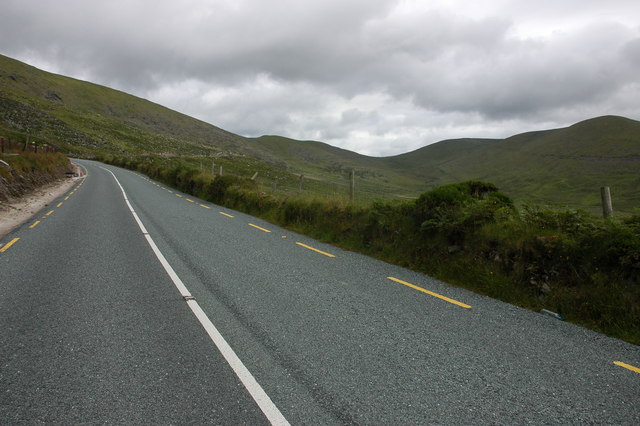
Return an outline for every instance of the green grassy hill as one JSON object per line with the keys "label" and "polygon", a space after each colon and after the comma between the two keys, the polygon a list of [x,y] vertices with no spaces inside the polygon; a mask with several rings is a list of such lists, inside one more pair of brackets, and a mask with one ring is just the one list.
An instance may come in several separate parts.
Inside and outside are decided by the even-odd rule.
{"label": "green grassy hill", "polygon": [[350,171],[354,170],[357,180],[358,192],[363,191],[369,194],[366,198],[370,199],[375,198],[375,194],[379,194],[381,198],[411,198],[416,196],[426,188],[423,179],[410,173],[408,169],[400,167],[390,167],[386,158],[372,157],[363,155],[316,141],[301,141],[278,136],[263,136],[258,138],[251,139],[278,159],[280,166],[297,174],[303,174],[307,180],[328,182],[346,187]]}
{"label": "green grassy hill", "polygon": [[389,168],[409,173],[415,176],[428,187],[431,188],[448,183],[460,182],[459,176],[454,175],[455,171],[447,170],[446,165],[452,161],[463,158],[472,161],[477,150],[488,149],[500,140],[492,139],[454,139],[443,141],[423,147],[415,151],[383,159]]}
{"label": "green grassy hill", "polygon": [[72,153],[103,151],[111,152],[193,154],[207,155],[213,152],[226,151],[251,151],[244,138],[198,120],[145,100],[102,86],[46,72],[7,57],[0,55],[0,125],[8,130],[19,131],[47,140]]}
{"label": "green grassy hill", "polygon": [[348,174],[354,168],[358,179],[358,193],[362,199],[397,197],[403,198],[416,196],[422,189],[419,179],[388,169],[380,160],[330,146],[321,142],[301,141],[274,136],[266,136],[259,138],[245,138],[143,99],[102,86],[46,72],[7,57],[0,55],[0,133],[8,137],[23,138],[27,135],[54,145],[63,151],[76,156],[90,156],[96,154],[157,155],[188,158],[195,167],[203,163],[203,157],[217,157],[216,163],[224,166],[227,171],[251,175],[258,170],[266,189],[276,182],[279,188],[291,191],[298,186],[299,175],[304,175],[307,189],[317,191],[320,195],[347,194]]}
{"label": "green grassy hill", "polygon": [[357,190],[363,201],[379,198],[410,198],[439,185],[473,179],[491,181],[519,202],[531,202],[588,209],[595,212],[599,209],[599,188],[604,185],[611,186],[615,211],[631,212],[640,207],[640,122],[620,117],[608,116],[585,121],[566,128],[525,133],[505,139],[456,139],[439,142],[405,154],[382,158],[370,157],[314,141],[300,141],[278,136],[245,138],[151,102],[102,86],[46,72],[7,57],[0,55],[0,134],[19,139],[29,135],[57,146],[64,152],[78,156],[91,156],[97,154],[116,154],[176,157],[206,169],[204,157],[212,157],[228,171],[250,176],[258,170],[264,189],[273,185],[295,193],[300,175],[304,175],[304,189],[321,195],[346,194],[349,171],[354,170],[357,177]]}
{"label": "green grassy hill", "polygon": [[446,183],[469,179],[490,180],[520,202],[530,202],[589,209],[597,212],[600,208],[599,187],[610,185],[614,201],[614,210],[629,212],[640,207],[640,122],[621,117],[605,116],[581,122],[567,128],[525,133],[485,145],[440,164],[440,182]]}

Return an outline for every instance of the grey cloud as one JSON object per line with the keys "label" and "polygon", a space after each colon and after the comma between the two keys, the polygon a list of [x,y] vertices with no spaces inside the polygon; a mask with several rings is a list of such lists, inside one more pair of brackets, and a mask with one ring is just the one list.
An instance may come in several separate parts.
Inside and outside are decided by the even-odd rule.
{"label": "grey cloud", "polygon": [[637,72],[640,67],[640,38],[628,41],[621,51],[621,59],[629,64],[630,68],[633,72]]}
{"label": "grey cloud", "polygon": [[[561,38],[552,42],[538,42],[504,39],[505,48],[490,53],[477,49],[458,49],[454,47],[447,57],[439,58],[424,66],[416,65],[411,68],[414,75],[415,89],[400,87],[404,94],[412,89],[417,103],[427,108],[449,111],[474,111],[489,117],[501,118],[537,113],[541,110],[566,105],[597,101],[611,91],[638,80],[638,76],[627,73],[621,65],[621,38],[615,28],[602,27],[588,29],[579,37]],[[597,36],[588,36],[595,29]],[[416,72],[421,72],[424,77],[420,79]],[[596,42],[603,37],[607,42]],[[443,70],[447,71],[438,75]]]}
{"label": "grey cloud", "polygon": [[[492,136],[504,129],[563,121],[553,115],[572,118],[588,113],[624,111],[640,116],[640,109],[623,94],[640,85],[640,37],[640,8],[635,1],[600,2],[593,0],[542,0],[536,3],[520,0],[498,2],[495,8],[455,1],[411,2],[376,0],[303,2],[291,0],[265,1],[117,1],[101,2],[69,0],[31,2],[5,0],[0,18],[0,52],[15,57],[41,57],[41,62],[54,64],[59,72],[88,79],[158,101],[212,123],[243,134],[279,133],[291,137],[325,137],[336,143],[364,143],[362,134],[388,146],[396,138],[399,147],[438,141],[438,136],[476,130],[485,134],[463,134],[457,136]],[[517,32],[525,24],[532,26],[548,23],[557,30],[542,37],[525,37]],[[370,104],[360,100],[361,96],[374,96],[384,100]],[[188,94],[180,91],[194,82]]]}

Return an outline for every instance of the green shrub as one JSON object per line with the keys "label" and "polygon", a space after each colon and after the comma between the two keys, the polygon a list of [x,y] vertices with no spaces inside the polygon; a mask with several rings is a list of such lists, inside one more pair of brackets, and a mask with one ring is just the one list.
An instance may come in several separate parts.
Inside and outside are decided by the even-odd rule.
{"label": "green shrub", "polygon": [[435,234],[441,234],[452,244],[462,244],[466,236],[478,227],[488,223],[493,223],[500,217],[508,215],[514,210],[512,200],[505,195],[498,192],[495,186],[488,183],[472,181],[442,186],[421,195],[416,202],[414,216],[419,224],[421,230],[427,237],[431,237]]}

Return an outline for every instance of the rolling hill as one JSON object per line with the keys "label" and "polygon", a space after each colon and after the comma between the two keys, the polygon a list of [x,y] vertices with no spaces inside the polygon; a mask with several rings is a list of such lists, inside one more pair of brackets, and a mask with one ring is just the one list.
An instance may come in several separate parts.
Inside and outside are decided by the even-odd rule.
{"label": "rolling hill", "polygon": [[566,128],[524,133],[501,140],[462,140],[441,142],[395,158],[396,164],[403,165],[415,175],[423,178],[436,185],[470,179],[489,180],[521,202],[531,202],[581,208],[597,211],[600,207],[599,190],[600,186],[611,186],[616,210],[629,212],[640,207],[640,122],[617,116],[605,116],[584,121]]}
{"label": "rolling hill", "polygon": [[591,119],[566,128],[523,133],[504,139],[453,139],[429,145],[412,152],[385,158],[369,157],[315,141],[300,141],[278,136],[246,138],[140,98],[102,86],[46,72],[0,54],[0,134],[21,139],[27,135],[44,140],[73,155],[90,156],[101,153],[199,158],[211,157],[224,158],[231,170],[242,162],[247,169],[263,170],[267,185],[273,180],[294,182],[300,174],[308,181],[331,186],[345,185],[349,170],[355,170],[359,187],[368,192],[368,198],[408,198],[439,185],[472,179],[491,181],[519,202],[531,202],[589,209],[595,212],[599,209],[599,186],[611,186],[615,210],[629,212],[640,207],[640,122],[622,117],[608,116]]}
{"label": "rolling hill", "polygon": [[251,147],[244,138],[209,124],[140,98],[102,86],[46,72],[7,57],[0,55],[0,122],[5,129],[20,131],[49,141],[72,153],[81,153],[98,151],[140,153],[198,154],[203,155],[222,152],[251,152]]}

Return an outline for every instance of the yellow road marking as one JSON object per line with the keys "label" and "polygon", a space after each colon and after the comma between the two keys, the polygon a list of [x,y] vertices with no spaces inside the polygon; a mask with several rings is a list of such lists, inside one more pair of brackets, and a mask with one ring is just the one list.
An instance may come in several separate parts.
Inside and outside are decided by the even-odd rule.
{"label": "yellow road marking", "polygon": [[425,289],[410,283],[401,280],[393,277],[387,277],[388,279],[404,285],[412,288],[440,299],[456,305],[467,309],[471,309],[471,306],[455,300],[439,294]]}
{"label": "yellow road marking", "polygon": [[223,212],[219,212],[219,214],[223,215],[230,218],[234,218],[235,217],[231,215]]}
{"label": "yellow road marking", "polygon": [[63,203],[61,202],[59,203],[58,203],[56,207],[61,207]]}
{"label": "yellow road marking", "polygon": [[194,203],[194,200],[193,200],[186,198],[186,201],[193,203]]}
{"label": "yellow road marking", "polygon": [[296,244],[305,248],[316,252],[324,255],[328,257],[335,258],[335,256],[333,255],[307,245],[299,242],[296,242]]}
{"label": "yellow road marking", "polygon": [[35,228],[40,222],[39,220],[35,222],[31,225],[28,227],[31,229]]}
{"label": "yellow road marking", "polygon": [[64,198],[65,201],[69,199],[69,196],[68,196]]}
{"label": "yellow road marking", "polygon": [[210,209],[210,207],[202,204],[198,204],[202,207],[208,209]]}
{"label": "yellow road marking", "polygon": [[176,196],[182,198],[182,195],[179,194],[175,194]]}
{"label": "yellow road marking", "polygon": [[614,364],[627,369],[633,371],[637,373],[640,373],[640,368],[636,367],[633,366],[619,361],[615,361]]}
{"label": "yellow road marking", "polygon": [[54,211],[55,210],[50,210],[49,212],[44,215],[47,216],[51,215]]}
{"label": "yellow road marking", "polygon": [[0,252],[4,252],[7,250],[21,238],[15,238],[12,240],[1,248],[0,247]]}
{"label": "yellow road marking", "polygon": [[68,194],[70,195],[74,194],[75,190],[71,192]]}
{"label": "yellow road marking", "polygon": [[264,232],[268,233],[272,232],[271,231],[256,225],[255,224],[249,223],[249,225]]}

